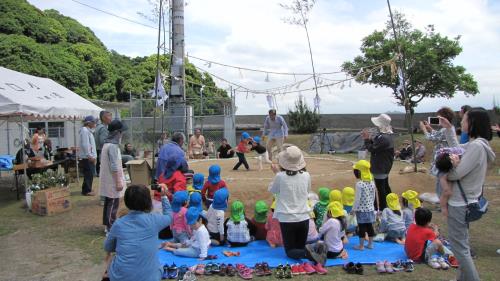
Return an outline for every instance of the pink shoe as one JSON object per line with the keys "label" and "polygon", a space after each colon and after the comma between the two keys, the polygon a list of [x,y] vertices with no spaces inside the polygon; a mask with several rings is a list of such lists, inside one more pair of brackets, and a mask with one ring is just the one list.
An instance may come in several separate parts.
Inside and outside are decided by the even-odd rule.
{"label": "pink shoe", "polygon": [[306,274],[312,274],[316,273],[316,271],[312,265],[310,263],[306,262],[302,264],[302,266]]}
{"label": "pink shoe", "polygon": [[321,275],[324,275],[328,273],[328,271],[319,263],[317,263],[317,264],[313,266],[317,273]]}

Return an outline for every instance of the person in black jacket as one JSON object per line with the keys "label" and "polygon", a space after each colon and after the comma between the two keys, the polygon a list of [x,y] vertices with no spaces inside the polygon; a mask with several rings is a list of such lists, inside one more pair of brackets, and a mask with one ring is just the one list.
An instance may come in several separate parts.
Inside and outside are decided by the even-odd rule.
{"label": "person in black jacket", "polygon": [[[392,135],[392,127],[390,126],[391,118],[386,114],[380,114],[379,116],[371,118],[372,123],[377,126],[379,132],[375,136],[371,137],[369,131],[366,129],[362,131],[361,135],[364,140],[366,149],[371,153],[370,161],[371,167],[371,172],[374,177],[376,187],[378,192],[379,198],[386,198],[387,195],[392,192],[389,183],[388,177],[393,164],[394,156],[394,143]],[[376,208],[380,211],[387,207],[386,200],[380,200],[379,204]]]}

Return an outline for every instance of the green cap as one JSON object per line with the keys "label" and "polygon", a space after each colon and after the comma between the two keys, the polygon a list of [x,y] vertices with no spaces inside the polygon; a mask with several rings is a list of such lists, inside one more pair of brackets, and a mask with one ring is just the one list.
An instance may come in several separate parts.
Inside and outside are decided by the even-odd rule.
{"label": "green cap", "polygon": [[236,201],[231,204],[231,213],[230,217],[233,222],[239,222],[243,220],[244,218],[244,206],[242,202],[240,201]]}
{"label": "green cap", "polygon": [[329,199],[330,189],[325,187],[320,187],[319,190],[319,196],[320,204],[324,206],[327,206],[329,203]]}
{"label": "green cap", "polygon": [[259,223],[265,223],[267,218],[268,207],[265,201],[261,200],[260,200],[256,202],[255,207],[255,221]]}

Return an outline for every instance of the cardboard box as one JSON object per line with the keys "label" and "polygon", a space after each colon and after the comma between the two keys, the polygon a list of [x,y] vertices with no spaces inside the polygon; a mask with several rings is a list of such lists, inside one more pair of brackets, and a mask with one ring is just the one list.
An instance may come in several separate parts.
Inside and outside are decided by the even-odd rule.
{"label": "cardboard box", "polygon": [[126,163],[130,177],[131,183],[133,184],[137,184],[148,185],[151,183],[152,163],[152,159],[140,159],[138,160],[131,160]]}
{"label": "cardboard box", "polygon": [[70,192],[68,188],[50,188],[48,189],[39,191],[34,194],[32,200],[32,213],[37,214],[43,216],[50,216],[71,210]]}

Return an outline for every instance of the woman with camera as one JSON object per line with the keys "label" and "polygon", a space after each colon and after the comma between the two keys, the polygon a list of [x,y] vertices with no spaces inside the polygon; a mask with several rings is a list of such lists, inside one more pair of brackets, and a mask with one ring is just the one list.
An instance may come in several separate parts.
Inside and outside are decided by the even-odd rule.
{"label": "woman with camera", "polygon": [[[495,159],[495,154],[489,144],[489,142],[492,138],[490,119],[487,111],[482,108],[473,108],[465,113],[461,122],[461,127],[463,131],[467,132],[469,138],[469,142],[460,146],[466,150],[461,158],[455,155],[450,157],[453,164],[453,168],[447,175],[448,181],[453,181],[452,194],[448,202],[448,216],[447,221],[449,238],[453,252],[458,260],[460,266],[457,272],[457,280],[477,281],[480,278],[470,253],[469,230],[469,222],[466,218],[467,216],[468,204],[477,203],[483,192],[483,186],[486,176],[488,162],[492,163]],[[450,139],[453,146],[458,146],[458,140],[454,129],[448,119],[440,117],[440,124],[445,130],[446,137]]]}
{"label": "woman with camera", "polygon": [[[158,242],[158,233],[163,229],[170,225],[172,221],[172,210],[167,196],[168,192],[165,185],[160,184],[161,188],[162,214],[151,212],[152,208],[152,201],[150,193],[150,189],[142,185],[132,185],[126,189],[124,199],[125,204],[130,212],[116,221],[112,226],[104,244],[104,248],[108,255],[109,266],[103,280],[109,277],[109,280],[132,281],[140,280],[145,281],[156,281],[161,280],[163,269],[159,262],[157,255],[159,243]],[[112,251],[116,253],[112,259],[111,257]]]}
{"label": "woman with camera", "polygon": [[[445,132],[446,128],[441,128],[438,130],[434,129],[431,125],[436,125],[440,126],[441,122],[437,122],[437,124],[431,124],[427,121],[421,121],[419,125],[421,130],[424,134],[426,139],[434,143],[434,149],[430,173],[436,177],[436,193],[439,199],[440,198],[442,189],[441,188],[439,180],[440,176],[439,172],[435,165],[436,159],[441,148],[453,146],[451,144],[452,140],[446,137]],[[455,113],[448,107],[443,107],[437,111],[437,117],[440,119],[446,119],[451,126],[451,129],[455,130],[455,128],[451,125],[453,121]],[[430,117],[429,120],[430,120],[436,117]]]}

